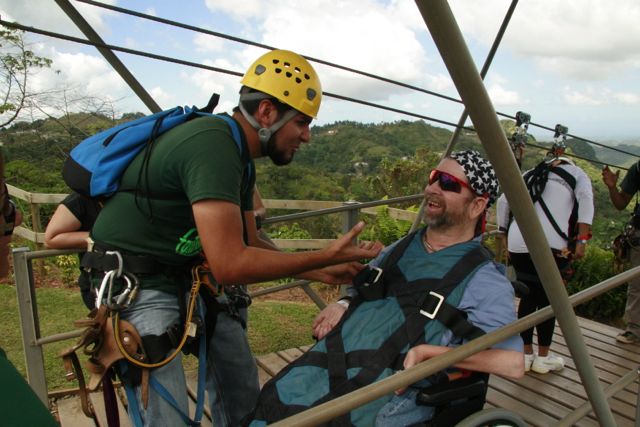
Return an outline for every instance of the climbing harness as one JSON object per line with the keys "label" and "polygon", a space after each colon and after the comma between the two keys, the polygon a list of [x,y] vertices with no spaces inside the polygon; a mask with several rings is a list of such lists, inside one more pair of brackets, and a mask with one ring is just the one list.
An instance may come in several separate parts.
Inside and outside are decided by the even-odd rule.
{"label": "climbing harness", "polygon": [[[133,386],[140,383],[143,408],[148,405],[149,385],[172,406],[177,410],[187,425],[199,425],[204,410],[204,388],[205,384],[207,332],[205,326],[206,307],[200,296],[203,284],[202,293],[217,297],[223,290],[215,281],[208,268],[201,264],[191,268],[192,283],[188,298],[182,335],[177,335],[168,331],[159,336],[149,335],[141,337],[131,323],[119,318],[121,311],[127,309],[135,300],[140,288],[140,283],[136,274],[127,271],[127,265],[134,265],[139,272],[143,266],[150,267],[152,263],[142,257],[124,255],[118,251],[106,250],[98,257],[92,252],[83,263],[93,265],[110,263],[115,267],[105,272],[97,292],[96,307],[89,315],[88,319],[77,321],[75,325],[86,328],[77,344],[61,354],[69,380],[78,379],[83,410],[86,415],[95,419],[95,414],[86,390],[95,391],[114,366],[122,377],[134,424],[138,427],[142,422]],[[149,370],[168,365],[187,345],[191,345],[191,351],[199,356],[197,406],[193,421],[180,410],[174,398],[156,379],[149,375]],[[86,386],[76,351],[81,348],[88,357],[87,368],[90,373],[90,380]],[[120,288],[119,294],[115,295],[116,287]]]}
{"label": "climbing harness", "polygon": [[[475,269],[491,260],[491,254],[481,246],[473,246],[455,262],[452,258],[442,265],[435,265],[424,277],[408,280],[397,263],[414,238],[425,229],[412,233],[396,244],[378,267],[365,267],[353,281],[359,294],[352,299],[347,311],[338,324],[321,340],[303,355],[282,370],[264,386],[251,419],[257,425],[274,422],[341,396],[386,377],[400,369],[408,349],[427,340],[439,340],[441,329],[445,327],[451,330],[454,336],[470,340],[485,333],[467,320],[465,314],[456,307],[466,284],[466,279]],[[328,425],[373,425],[373,418],[386,400],[379,399],[332,420]]]}

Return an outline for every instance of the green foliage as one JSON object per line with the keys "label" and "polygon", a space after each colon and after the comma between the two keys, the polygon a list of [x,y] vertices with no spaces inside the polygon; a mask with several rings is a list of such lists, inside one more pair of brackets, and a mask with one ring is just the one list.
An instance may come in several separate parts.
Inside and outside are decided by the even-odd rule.
{"label": "green foliage", "polygon": [[391,198],[421,193],[426,185],[429,171],[435,167],[439,162],[441,155],[424,149],[418,149],[414,155],[410,157],[406,156],[400,159],[383,159],[380,163],[377,174],[373,176],[369,177],[368,181],[370,189],[370,193],[374,199]]}
{"label": "green foliage", "polygon": [[411,227],[411,223],[407,221],[397,220],[393,219],[389,214],[389,209],[387,205],[377,207],[377,214],[372,224],[369,219],[369,221],[366,228],[362,232],[359,237],[362,240],[376,241],[377,240],[381,241],[383,244],[388,245],[398,240],[407,234]]}
{"label": "green foliage", "polygon": [[79,259],[77,255],[73,254],[67,255],[62,255],[55,258],[55,263],[59,270],[60,277],[67,286],[73,286],[79,274]]}
{"label": "green foliage", "polygon": [[[574,264],[575,274],[571,281],[569,282],[567,290],[570,295],[588,288],[613,276],[613,252],[602,249],[594,245],[588,245],[586,254],[584,258]],[[576,312],[580,315],[592,319],[607,322],[618,318],[623,315],[626,298],[626,286],[620,286],[588,302],[576,307]]]}
{"label": "green foliage", "polygon": [[283,225],[277,228],[274,232],[270,232],[269,235],[271,238],[278,239],[311,239],[312,237],[310,233],[302,228],[300,226],[298,223],[292,223],[288,225]]}

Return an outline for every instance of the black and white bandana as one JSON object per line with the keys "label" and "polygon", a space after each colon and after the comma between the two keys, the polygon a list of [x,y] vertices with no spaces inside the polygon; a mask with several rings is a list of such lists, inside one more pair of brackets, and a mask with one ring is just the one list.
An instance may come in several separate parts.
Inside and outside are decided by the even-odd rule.
{"label": "black and white bandana", "polygon": [[487,208],[491,206],[495,201],[499,194],[499,185],[493,168],[490,162],[483,158],[479,152],[472,150],[453,152],[449,157],[461,165],[471,186],[477,195],[482,196],[488,196],[488,201]]}

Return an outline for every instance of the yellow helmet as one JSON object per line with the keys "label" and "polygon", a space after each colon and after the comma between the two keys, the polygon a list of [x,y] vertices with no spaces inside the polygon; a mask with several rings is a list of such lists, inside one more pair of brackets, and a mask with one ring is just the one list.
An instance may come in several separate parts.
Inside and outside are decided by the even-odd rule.
{"label": "yellow helmet", "polygon": [[251,65],[241,80],[241,84],[274,97],[281,102],[290,106],[300,112],[314,118],[316,117],[321,104],[322,92],[320,81],[315,71],[309,62],[301,56],[291,51],[276,49],[261,56]]}

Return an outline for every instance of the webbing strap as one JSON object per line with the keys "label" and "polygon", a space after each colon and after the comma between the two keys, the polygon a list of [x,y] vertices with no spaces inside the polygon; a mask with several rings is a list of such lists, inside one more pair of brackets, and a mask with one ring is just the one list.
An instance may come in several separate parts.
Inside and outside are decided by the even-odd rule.
{"label": "webbing strap", "polygon": [[[383,262],[385,281],[392,281],[387,290],[389,294],[396,296],[407,321],[390,335],[378,349],[358,350],[345,353],[341,330],[344,323],[364,300],[359,296],[353,299],[348,310],[339,323],[325,338],[327,350],[331,354],[310,350],[290,365],[288,369],[283,369],[264,386],[259,403],[252,419],[260,419],[269,422],[276,421],[306,410],[309,406],[296,404],[285,404],[280,400],[277,385],[278,381],[294,367],[309,366],[328,367],[330,392],[310,405],[315,406],[367,385],[378,379],[386,368],[397,369],[402,366],[404,355],[402,351],[411,345],[415,345],[424,334],[424,328],[429,319],[419,314],[419,310],[429,290],[435,289],[446,297],[465,278],[476,268],[491,257],[487,250],[481,247],[472,250],[458,261],[442,279],[419,280],[408,283],[397,267],[397,262],[414,237],[414,233],[399,242]],[[350,425],[350,415],[346,414],[335,421],[330,425]],[[351,379],[347,379],[347,369],[360,368],[359,372]],[[455,318],[455,313],[445,316],[450,310],[441,310],[440,316]],[[416,298],[416,292],[424,294],[424,298]],[[466,329],[453,325],[458,330]]]}
{"label": "webbing strap", "polygon": [[[401,294],[398,300],[405,313],[406,322],[390,335],[387,339],[362,365],[354,366],[347,363],[355,361],[344,354],[341,332],[342,322],[328,335],[326,342],[329,354],[335,349],[341,349],[339,355],[328,355],[330,384],[330,393],[315,404],[327,401],[375,381],[387,368],[394,367],[401,358],[400,354],[404,348],[415,345],[424,334],[424,328],[431,319],[421,314],[410,300],[415,300],[415,294],[417,289],[425,293],[429,290],[435,290],[445,298],[476,268],[489,259],[489,253],[484,247],[478,246],[462,257],[445,275],[442,279],[424,279],[401,284],[393,283],[397,294]],[[472,339],[485,333],[470,323],[463,312],[445,302],[434,316],[453,331],[456,336],[468,339]],[[361,367],[361,371],[348,381],[346,370],[355,367]],[[344,379],[340,385],[336,378]],[[426,295],[419,307],[427,300]]]}
{"label": "webbing strap", "polygon": [[130,385],[123,381],[129,407],[128,412],[132,420],[135,427],[143,427],[143,424],[134,388]]}

